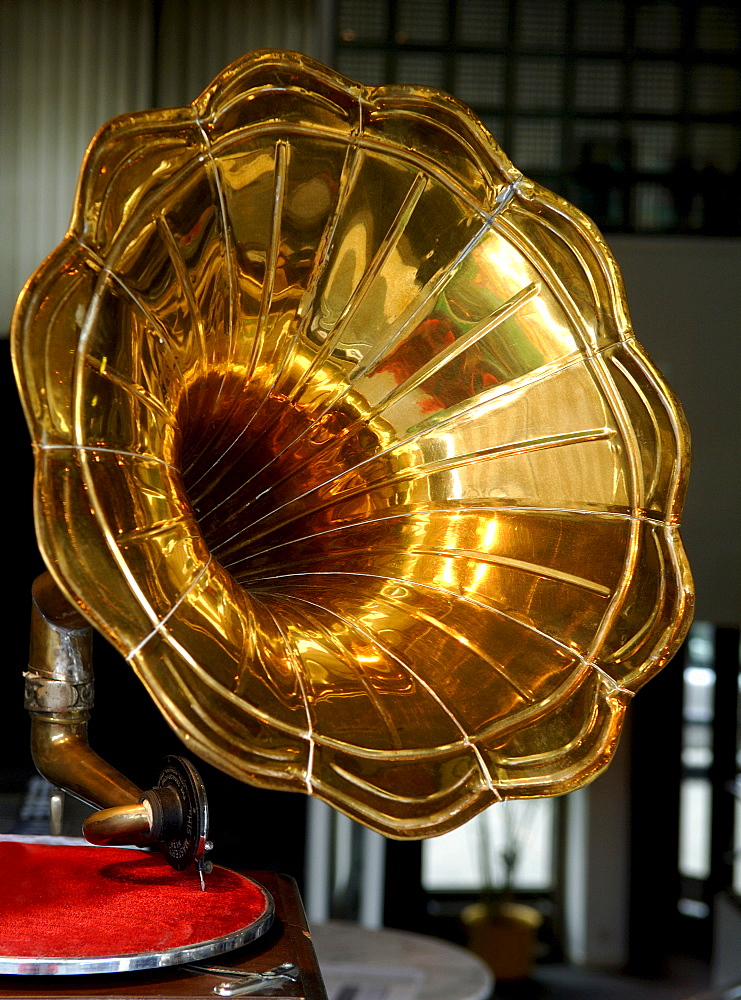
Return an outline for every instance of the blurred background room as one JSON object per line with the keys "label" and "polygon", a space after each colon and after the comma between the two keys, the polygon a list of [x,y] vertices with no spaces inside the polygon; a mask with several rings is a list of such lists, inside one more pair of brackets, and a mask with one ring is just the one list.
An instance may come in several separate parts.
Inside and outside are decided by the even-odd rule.
{"label": "blurred background room", "polygon": [[[384,841],[301,796],[251,789],[203,764],[220,864],[279,869],[299,880],[311,919],[356,918],[366,904],[365,922],[465,942],[461,911],[487,891],[506,890],[541,913],[536,967],[527,981],[497,987],[496,997],[700,997],[704,991],[741,983],[741,752],[739,648],[741,613],[740,533],[741,257],[741,10],[736,2],[577,0],[0,0],[0,334],[7,338],[14,302],[26,278],[65,234],[84,148],[102,123],[126,111],[189,104],[224,66],[254,48],[296,49],[369,86],[391,83],[422,84],[446,90],[470,105],[519,169],[584,210],[597,223],[622,270],[636,333],[684,405],[693,438],[693,465],[682,530],[698,590],[695,622],[680,655],[635,698],[615,762],[595,783],[566,797],[499,805],[452,834],[424,842]],[[32,453],[14,386],[7,339],[1,345],[6,469],[5,622],[6,691],[0,728],[0,832],[44,829],[45,789],[34,788],[23,701],[31,581],[42,570],[32,524]],[[91,729],[92,746],[145,787],[162,756],[178,744],[126,664],[101,641],[96,652],[97,706]],[[373,859],[376,903],[363,904],[356,852]],[[333,845],[319,875],[316,837]],[[127,721],[134,712],[141,738],[131,747]]]}

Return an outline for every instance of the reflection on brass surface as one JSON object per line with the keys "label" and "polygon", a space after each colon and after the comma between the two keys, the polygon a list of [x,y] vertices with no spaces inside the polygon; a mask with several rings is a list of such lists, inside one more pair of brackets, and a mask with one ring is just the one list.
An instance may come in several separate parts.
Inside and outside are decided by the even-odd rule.
{"label": "reflection on brass surface", "polygon": [[27,284],[14,319],[14,357],[37,457],[36,506],[39,543],[59,585],[128,658],[172,726],[192,750],[229,773],[262,786],[311,792],[381,832],[408,838],[444,832],[500,797],[557,794],[586,783],[610,759],[629,698],[672,655],[689,624],[692,584],[677,529],[690,451],[681,409],[632,334],[617,266],[590,221],[561,199],[521,176],[468,109],[444,94],[416,87],[363,88],[301,55],[262,51],[229,66],[191,107],[123,116],[104,126],[87,152],[70,232]]}
{"label": "reflection on brass surface", "polygon": [[151,813],[142,801],[134,805],[125,805],[107,808],[94,813],[86,819],[83,825],[83,831],[85,838],[89,843],[100,846],[109,846],[139,844],[151,844],[153,838],[151,834]]}

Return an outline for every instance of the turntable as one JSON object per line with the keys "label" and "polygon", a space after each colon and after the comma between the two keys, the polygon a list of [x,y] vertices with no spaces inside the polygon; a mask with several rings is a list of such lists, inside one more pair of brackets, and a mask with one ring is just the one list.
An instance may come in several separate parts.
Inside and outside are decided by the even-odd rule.
{"label": "turntable", "polygon": [[[611,759],[632,694],[668,661],[690,625],[691,581],[678,530],[690,449],[681,408],[633,335],[618,269],[593,224],[565,201],[523,177],[469,110],[447,95],[422,87],[363,88],[301,54],[263,51],[226,68],[190,107],[123,115],[102,128],[86,154],[69,233],[26,284],[13,319],[14,363],[36,456],[35,507],[38,540],[49,571],[37,584],[27,692],[35,760],[43,775],[99,809],[85,827],[96,848],[62,847],[52,863],[77,867],[90,849],[103,913],[136,884],[128,928],[139,931],[141,909],[164,913],[148,894],[165,886],[176,911],[181,892],[220,919],[199,931],[199,942],[135,944],[168,960],[204,960],[204,940],[262,949],[280,877],[255,882],[209,867],[206,799],[191,763],[169,759],[155,788],[144,793],[93,753],[85,735],[92,700],[91,623],[123,654],[189,752],[254,785],[313,794],[382,834],[405,838],[442,834],[502,798],[559,794],[590,782]],[[90,955],[67,966],[56,944],[4,971],[79,974]],[[312,962],[302,927],[290,956],[271,952],[271,968]],[[225,929],[217,899],[235,892],[235,925]],[[303,996],[321,996],[319,978],[311,972]],[[32,863],[17,845],[19,879]],[[157,847],[156,857],[123,846]],[[136,993],[125,983],[109,995]]]}

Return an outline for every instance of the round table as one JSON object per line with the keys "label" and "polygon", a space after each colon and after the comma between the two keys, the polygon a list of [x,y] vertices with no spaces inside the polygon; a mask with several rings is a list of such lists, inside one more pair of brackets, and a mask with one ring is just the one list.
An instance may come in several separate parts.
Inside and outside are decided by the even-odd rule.
{"label": "round table", "polygon": [[349,922],[332,921],[322,924],[311,924],[312,938],[330,1000],[343,996],[383,996],[393,1000],[486,1000],[492,995],[493,975],[481,959],[465,949],[432,937],[391,929],[369,930]]}

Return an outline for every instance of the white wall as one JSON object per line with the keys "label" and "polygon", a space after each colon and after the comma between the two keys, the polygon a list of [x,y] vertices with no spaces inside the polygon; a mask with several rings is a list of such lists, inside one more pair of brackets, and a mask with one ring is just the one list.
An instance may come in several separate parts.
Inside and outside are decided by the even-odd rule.
{"label": "white wall", "polygon": [[575,963],[610,969],[620,969],[628,959],[630,799],[630,754],[628,734],[624,734],[611,764],[592,784],[568,795],[565,800],[567,825],[565,849],[564,893],[565,945],[568,958]]}

